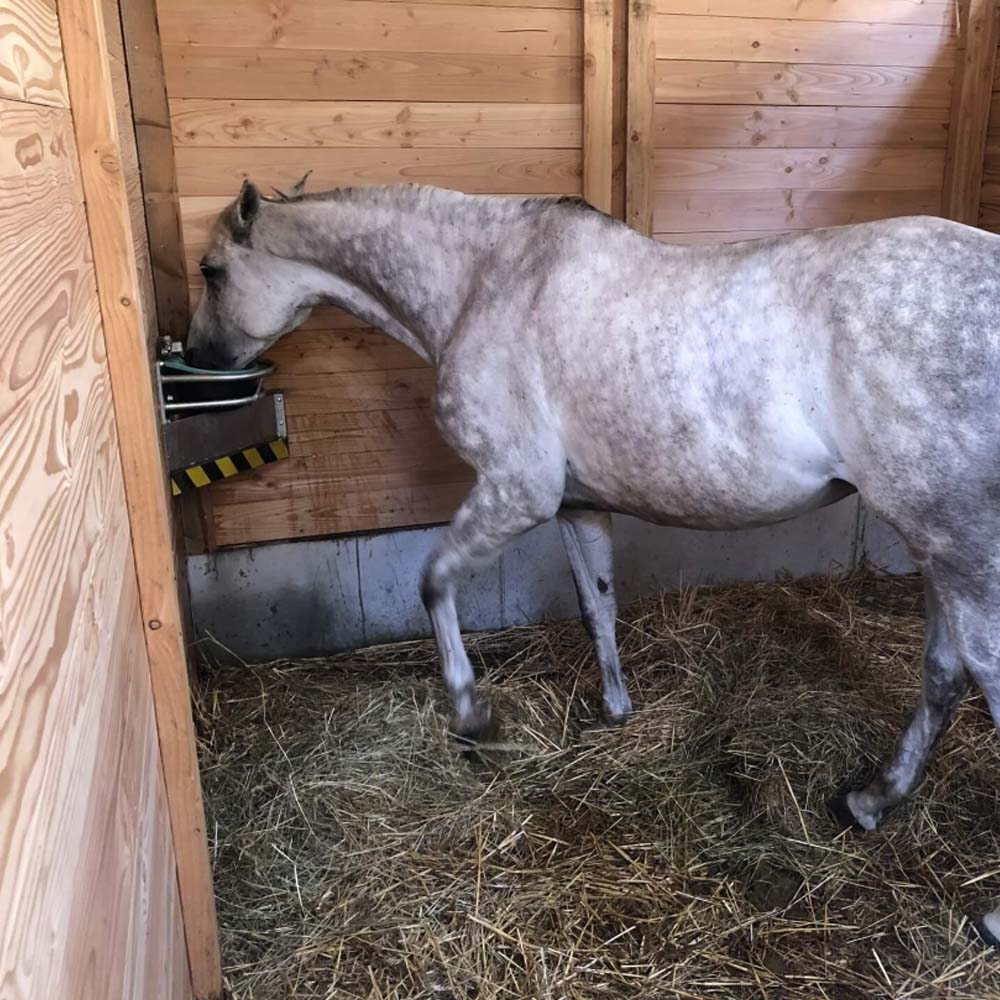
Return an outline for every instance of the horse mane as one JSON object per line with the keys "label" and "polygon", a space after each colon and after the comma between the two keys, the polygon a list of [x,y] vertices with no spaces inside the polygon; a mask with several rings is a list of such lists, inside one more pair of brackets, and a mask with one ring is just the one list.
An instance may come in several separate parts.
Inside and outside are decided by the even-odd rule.
{"label": "horse mane", "polygon": [[466,202],[489,198],[498,206],[525,214],[534,214],[555,208],[605,215],[579,195],[534,196],[518,197],[470,195],[451,189],[413,183],[392,185],[362,186],[346,186],[319,192],[306,192],[300,189],[292,193],[276,192],[276,196],[263,198],[269,202],[287,204],[330,201],[355,202],[377,202],[391,199],[405,202],[411,207],[422,208],[445,201]]}

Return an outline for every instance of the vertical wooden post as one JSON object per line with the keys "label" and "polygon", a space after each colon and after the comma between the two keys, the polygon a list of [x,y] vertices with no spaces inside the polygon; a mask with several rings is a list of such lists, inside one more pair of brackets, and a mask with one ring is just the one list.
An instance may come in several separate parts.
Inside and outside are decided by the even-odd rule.
{"label": "vertical wooden post", "polygon": [[214,898],[208,852],[171,535],[165,473],[142,313],[140,291],[120,145],[101,0],[60,0],[59,10],[65,58],[107,354],[145,636],[193,990],[198,998],[218,997],[222,987]]}
{"label": "vertical wooden post", "polygon": [[160,331],[176,339],[186,336],[189,317],[189,295],[182,239],[173,146],[160,40],[154,0],[120,0],[125,59],[128,71],[142,184],[158,319]]}
{"label": "vertical wooden post", "polygon": [[583,197],[597,208],[609,214],[613,211],[614,42],[613,0],[583,0]]}
{"label": "vertical wooden post", "polygon": [[626,222],[646,236],[652,233],[653,126],[655,91],[655,44],[654,23],[655,7],[652,0],[629,0],[628,31],[628,87],[627,110],[626,195]]}
{"label": "vertical wooden post", "polygon": [[959,7],[960,29],[959,51],[955,74],[942,200],[942,213],[945,217],[970,225],[978,224],[991,95],[998,40],[998,17],[996,0],[961,0]]}

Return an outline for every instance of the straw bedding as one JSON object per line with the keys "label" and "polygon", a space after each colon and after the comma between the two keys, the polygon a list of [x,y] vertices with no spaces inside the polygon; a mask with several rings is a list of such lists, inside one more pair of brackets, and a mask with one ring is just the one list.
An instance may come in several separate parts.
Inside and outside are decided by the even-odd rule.
{"label": "straw bedding", "polygon": [[456,1000],[636,998],[1000,998],[1000,958],[973,941],[966,920],[1000,895],[1000,745],[981,697],[967,699],[917,795],[873,835],[838,834],[824,803],[842,781],[864,777],[891,748],[917,695],[923,627],[919,582],[855,576],[846,579],[700,589],[634,604],[621,614],[622,659],[638,713],[623,730],[600,726],[597,672],[589,642],[578,622],[554,623],[469,637],[470,656],[502,718],[501,742],[463,753],[447,732],[448,710],[431,642],[399,643],[327,659],[204,669],[198,704],[204,773],[227,981],[234,1000],[345,998]]}

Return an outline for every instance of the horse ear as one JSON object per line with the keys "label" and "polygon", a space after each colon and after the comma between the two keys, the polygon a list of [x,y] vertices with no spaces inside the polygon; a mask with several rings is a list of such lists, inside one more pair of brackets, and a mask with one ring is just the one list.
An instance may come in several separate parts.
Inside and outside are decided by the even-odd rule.
{"label": "horse ear", "polygon": [[237,231],[244,235],[248,233],[259,211],[261,197],[258,189],[254,183],[249,180],[245,180],[238,195],[236,203],[235,219]]}
{"label": "horse ear", "polygon": [[294,186],[291,192],[292,197],[296,198],[301,196],[305,188],[306,182],[312,171],[310,168]]}
{"label": "horse ear", "polygon": [[276,188],[272,188],[276,197],[267,199],[272,201],[287,202],[297,200],[302,194],[304,190],[306,182],[312,171],[311,169],[287,192]]}

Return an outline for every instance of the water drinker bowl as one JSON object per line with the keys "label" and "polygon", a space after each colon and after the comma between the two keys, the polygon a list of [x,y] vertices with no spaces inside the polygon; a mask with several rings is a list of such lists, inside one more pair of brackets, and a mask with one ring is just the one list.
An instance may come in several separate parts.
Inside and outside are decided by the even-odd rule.
{"label": "water drinker bowl", "polygon": [[213,410],[228,409],[251,403],[263,396],[262,380],[274,371],[274,365],[264,358],[243,369],[213,370],[193,367],[177,356],[158,361],[163,416],[167,420]]}

